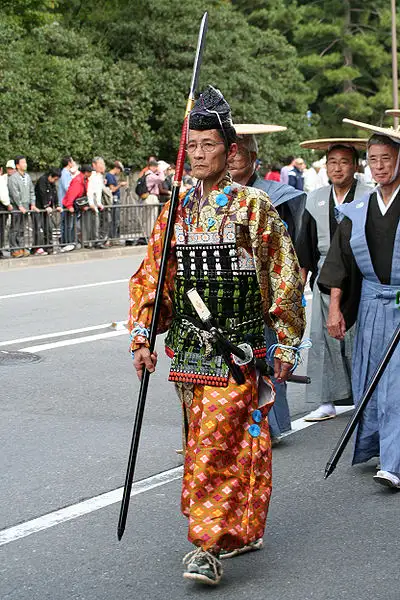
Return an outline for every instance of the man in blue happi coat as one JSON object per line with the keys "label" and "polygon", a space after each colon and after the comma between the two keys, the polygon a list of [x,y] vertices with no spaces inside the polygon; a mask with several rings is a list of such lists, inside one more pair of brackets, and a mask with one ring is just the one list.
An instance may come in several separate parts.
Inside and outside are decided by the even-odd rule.
{"label": "man in blue happi coat", "polygon": [[[265,124],[235,124],[237,135],[238,152],[229,164],[229,170],[235,182],[260,189],[267,193],[273,205],[277,209],[294,243],[299,233],[307,197],[306,193],[291,186],[274,181],[262,179],[258,176],[256,169],[256,161],[258,153],[258,145],[255,135],[269,134],[285,130],[287,127]],[[273,381],[276,391],[276,397],[274,405],[270,411],[268,416],[272,445],[278,443],[283,435],[291,430],[291,421],[287,396],[287,384],[283,382],[277,382],[273,377]],[[268,349],[277,343],[276,333],[271,329],[266,327],[266,344]]]}
{"label": "man in blue happi coat", "polygon": [[[345,119],[349,123],[373,133],[367,144],[369,167],[378,186],[362,198],[338,207],[342,219],[334,237],[318,281],[320,288],[329,288],[331,297],[327,326],[330,336],[342,340],[347,329],[356,321],[356,334],[354,343],[352,377],[353,398],[356,404],[360,401],[370,379],[400,319],[400,311],[396,301],[400,286],[400,131],[387,128],[383,128]],[[392,488],[400,488],[400,347],[397,347],[376,389],[363,413],[356,435],[353,464],[365,462],[374,457],[380,457],[380,469],[374,477],[376,482]]]}

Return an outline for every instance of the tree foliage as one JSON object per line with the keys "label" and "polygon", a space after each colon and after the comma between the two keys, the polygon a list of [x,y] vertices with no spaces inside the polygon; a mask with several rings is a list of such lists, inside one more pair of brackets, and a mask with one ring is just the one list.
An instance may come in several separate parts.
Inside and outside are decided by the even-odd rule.
{"label": "tree foliage", "polygon": [[300,68],[308,85],[315,93],[315,100],[309,105],[312,112],[319,116],[318,128],[320,135],[354,134],[354,128],[346,127],[341,123],[344,116],[379,124],[384,122],[384,111],[392,106],[392,91],[391,24],[390,3],[383,0],[318,0],[311,3],[307,0],[279,0],[273,3],[269,0],[232,0],[251,23],[255,23],[262,29],[278,28],[297,50]]}
{"label": "tree foliage", "polygon": [[[220,88],[231,104],[235,122],[271,122],[290,126],[287,133],[271,136],[263,141],[263,151],[266,159],[278,155],[282,157],[293,151],[298,151],[298,139],[306,134],[308,127],[306,116],[308,104],[315,96],[309,91],[297,66],[296,52],[278,31],[262,32],[246,22],[241,14],[228,2],[199,0],[194,4],[183,3],[179,0],[149,0],[138,4],[133,0],[123,3],[119,17],[106,27],[106,36],[114,56],[128,62],[136,61],[147,74],[151,86],[152,108],[148,123],[158,139],[160,153],[168,158],[174,158],[178,142],[183,111],[190,81],[199,25],[203,12],[209,10],[209,28],[200,79],[200,89],[209,83]],[[167,27],[172,18],[179,27]]]}
{"label": "tree foliage", "polygon": [[109,161],[117,156],[123,161],[141,161],[143,147],[147,152],[153,145],[153,134],[145,121],[151,104],[143,72],[133,64],[128,71],[120,61],[114,61],[89,38],[56,22],[35,28],[28,34],[13,21],[0,23],[0,109],[2,116],[0,123],[1,146],[0,150],[2,161],[18,153],[26,153],[32,166],[44,167],[50,164],[58,164],[62,155],[70,153],[79,160],[88,160],[95,154],[103,154]]}

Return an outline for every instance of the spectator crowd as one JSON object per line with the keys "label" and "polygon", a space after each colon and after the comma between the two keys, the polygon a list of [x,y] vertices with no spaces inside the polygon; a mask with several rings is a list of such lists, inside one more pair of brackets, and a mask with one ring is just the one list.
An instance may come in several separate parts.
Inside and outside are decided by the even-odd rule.
{"label": "spectator crowd", "polygon": [[[63,253],[82,247],[104,248],[120,241],[121,233],[121,190],[125,188],[128,200],[131,204],[137,202],[140,207],[139,232],[136,243],[146,243],[162,205],[171,195],[175,167],[151,155],[144,168],[139,172],[133,198],[124,174],[129,172],[119,160],[115,160],[108,172],[104,159],[100,156],[94,157],[91,163],[78,166],[72,156],[65,156],[61,162],[61,168],[50,168],[34,182],[27,171],[27,161],[25,156],[19,155],[5,163],[5,174],[0,168],[0,259],[5,257],[4,251],[9,252],[11,257],[18,258],[32,254],[41,255],[53,253],[55,248]],[[328,184],[326,168],[323,160],[313,162],[309,169],[302,158],[290,156],[283,167],[273,163],[265,172],[264,179],[288,184],[294,188],[308,193]],[[181,191],[189,190],[195,183],[189,163],[185,163]],[[257,169],[262,170],[262,163],[257,159]],[[358,173],[358,177],[366,179],[368,174]]]}
{"label": "spectator crowd", "polygon": [[[5,173],[0,168],[0,258],[5,258],[8,252],[13,259],[32,255],[44,255],[53,253],[55,249],[65,253],[81,247],[105,248],[115,242],[120,243],[121,229],[121,192],[124,188],[130,206],[137,201],[132,198],[125,174],[131,172],[119,160],[115,160],[108,172],[102,156],[95,156],[90,164],[77,165],[72,156],[65,156],[61,162],[61,168],[50,168],[34,182],[27,171],[27,160],[25,156],[19,155],[6,162]],[[159,211],[159,205],[169,197],[172,186],[173,170],[166,161],[158,161],[151,156],[141,173],[144,180],[144,188],[138,198],[139,204],[147,207],[140,219],[141,239],[146,242]]]}

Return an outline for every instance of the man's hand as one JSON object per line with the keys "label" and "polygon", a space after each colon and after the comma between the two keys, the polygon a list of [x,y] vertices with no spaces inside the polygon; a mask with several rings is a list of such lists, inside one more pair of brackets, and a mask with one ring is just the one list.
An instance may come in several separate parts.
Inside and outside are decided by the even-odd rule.
{"label": "man's hand", "polygon": [[158,358],[156,350],[151,355],[149,349],[145,347],[142,347],[135,351],[133,364],[137,374],[139,380],[143,379],[142,378],[144,368],[146,368],[150,373],[154,373]]}
{"label": "man's hand", "polygon": [[71,214],[75,212],[75,210],[73,206],[72,206],[67,209]]}
{"label": "man's hand", "polygon": [[100,203],[98,203],[97,208],[101,211],[103,211],[104,207],[104,205]]}
{"label": "man's hand", "polygon": [[308,270],[305,268],[301,268],[300,271],[303,284],[304,288],[307,282],[308,274]]}
{"label": "man's hand", "polygon": [[56,206],[56,211],[60,213],[61,213],[63,209],[61,208],[63,207],[58,206],[57,208]]}
{"label": "man's hand", "polygon": [[346,332],[346,327],[344,318],[342,313],[339,308],[336,307],[331,304],[330,307],[327,322],[327,327],[329,335],[334,338],[339,340],[343,340]]}
{"label": "man's hand", "polygon": [[293,366],[292,364],[283,362],[279,359],[278,358],[274,358],[274,376],[277,380],[280,383],[286,381],[291,372],[291,370]]}
{"label": "man's hand", "polygon": [[12,210],[13,212],[13,207],[10,203],[7,207],[7,210],[11,212]]}
{"label": "man's hand", "polygon": [[47,215],[48,213],[49,215],[52,214],[52,209],[50,206],[46,208]]}
{"label": "man's hand", "polygon": [[22,214],[26,214],[27,213],[27,209],[25,207],[21,206],[17,207],[19,208],[19,210]]}
{"label": "man's hand", "polygon": [[31,205],[31,211],[36,212],[40,212],[40,211],[37,207],[36,205]]}

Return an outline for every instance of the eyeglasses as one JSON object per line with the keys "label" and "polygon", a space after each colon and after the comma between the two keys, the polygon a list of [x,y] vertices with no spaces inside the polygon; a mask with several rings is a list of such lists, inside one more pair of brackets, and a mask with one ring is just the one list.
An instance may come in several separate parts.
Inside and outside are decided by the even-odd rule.
{"label": "eyeglasses", "polygon": [[203,142],[199,142],[199,143],[192,141],[194,142],[189,142],[186,147],[188,154],[193,154],[197,149],[199,147],[206,153],[213,153],[218,145],[225,145],[224,142],[207,142],[209,141]]}

